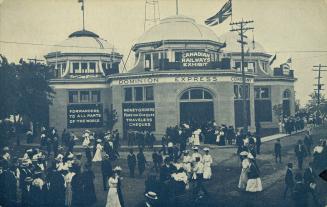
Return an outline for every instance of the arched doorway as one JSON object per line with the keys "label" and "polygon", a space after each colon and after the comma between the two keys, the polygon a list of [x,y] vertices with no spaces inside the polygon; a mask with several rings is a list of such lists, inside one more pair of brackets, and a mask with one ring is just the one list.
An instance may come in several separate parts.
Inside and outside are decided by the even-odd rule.
{"label": "arched doorway", "polygon": [[291,112],[290,114],[290,107],[291,91],[287,89],[283,92],[283,114],[284,118],[286,116],[290,116]]}
{"label": "arched doorway", "polygon": [[201,126],[209,121],[215,120],[214,119],[213,101],[213,97],[212,95],[208,90],[201,88],[192,88],[183,92],[181,96],[180,97],[180,123],[191,123],[196,126]]}

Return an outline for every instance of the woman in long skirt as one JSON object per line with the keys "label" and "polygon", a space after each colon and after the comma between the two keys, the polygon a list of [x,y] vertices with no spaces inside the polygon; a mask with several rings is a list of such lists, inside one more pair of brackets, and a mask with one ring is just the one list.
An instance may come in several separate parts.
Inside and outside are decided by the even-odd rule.
{"label": "woman in long skirt", "polygon": [[[244,157],[244,159],[242,161],[242,168],[239,180],[238,187],[241,190],[245,190],[247,185],[248,178],[247,173],[249,168],[250,162],[248,158]],[[246,152],[241,152],[240,156],[247,156],[248,153]]]}
{"label": "woman in long skirt", "polygon": [[71,183],[72,179],[75,174],[74,172],[69,171],[65,176],[64,178],[66,187],[65,198],[65,205],[68,207],[70,207],[72,204],[72,188]]}
{"label": "woman in long skirt", "polygon": [[119,180],[118,175],[116,171],[113,176],[110,177],[108,182],[109,184],[109,191],[107,197],[106,207],[121,207],[121,205],[119,199],[118,190],[117,192],[118,182],[118,178]]}
{"label": "woman in long skirt", "polygon": [[84,195],[83,197],[85,206],[92,206],[96,201],[96,195],[95,191],[94,182],[95,176],[91,168],[91,165],[86,163],[85,170],[82,174],[82,180],[84,188]]}
{"label": "woman in long skirt", "polygon": [[253,158],[249,160],[251,161],[250,162],[248,174],[248,179],[246,189],[247,192],[261,192],[262,190],[262,183],[259,174],[259,170],[256,164],[255,163]]}
{"label": "woman in long skirt", "polygon": [[103,146],[100,144],[102,140],[100,139],[97,140],[96,151],[92,160],[94,162],[102,161],[102,154]]}
{"label": "woman in long skirt", "polygon": [[209,153],[209,148],[204,148],[203,150],[205,151],[205,155],[203,155],[203,161],[204,167],[203,178],[206,179],[210,179],[212,175],[211,165],[213,161],[211,155]]}

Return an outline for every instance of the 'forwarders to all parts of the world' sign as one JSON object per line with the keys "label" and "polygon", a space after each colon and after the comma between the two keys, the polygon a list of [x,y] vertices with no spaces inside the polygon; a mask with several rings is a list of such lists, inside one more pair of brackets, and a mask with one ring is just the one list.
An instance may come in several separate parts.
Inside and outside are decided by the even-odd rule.
{"label": "'forwarders to all parts of the world' sign", "polygon": [[67,106],[67,127],[70,128],[93,128],[102,127],[103,125],[103,108],[102,104],[71,104]]}
{"label": "'forwarders to all parts of the world' sign", "polygon": [[153,103],[123,103],[123,118],[124,130],[143,131],[147,130],[148,131],[155,131],[155,104]]}
{"label": "'forwarders to all parts of the world' sign", "polygon": [[186,69],[195,68],[206,68],[211,61],[210,54],[206,52],[196,51],[192,51],[194,52],[185,52],[182,54],[182,58],[181,60],[182,64],[182,68]]}

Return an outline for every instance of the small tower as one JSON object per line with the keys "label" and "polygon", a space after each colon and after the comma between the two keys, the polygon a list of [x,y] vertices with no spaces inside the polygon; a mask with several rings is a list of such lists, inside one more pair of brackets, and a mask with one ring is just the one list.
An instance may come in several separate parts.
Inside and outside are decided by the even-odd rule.
{"label": "small tower", "polygon": [[145,16],[144,27],[144,31],[145,31],[152,26],[156,25],[160,20],[160,16],[159,1],[157,0],[145,0]]}

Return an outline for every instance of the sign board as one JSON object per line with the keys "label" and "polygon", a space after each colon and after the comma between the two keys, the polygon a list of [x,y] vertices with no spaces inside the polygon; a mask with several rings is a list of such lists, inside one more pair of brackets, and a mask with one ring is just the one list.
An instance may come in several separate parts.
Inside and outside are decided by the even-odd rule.
{"label": "sign board", "polygon": [[288,76],[290,72],[290,66],[286,63],[284,64],[282,64],[282,69],[283,75]]}
{"label": "sign board", "polygon": [[103,108],[102,104],[71,104],[67,106],[67,127],[70,128],[95,128],[102,127],[103,125]]}
{"label": "sign board", "polygon": [[153,103],[123,103],[122,107],[123,111],[123,121],[124,129],[126,130],[143,131],[147,130],[148,131],[155,131],[155,104]]}
{"label": "sign board", "polygon": [[191,69],[196,68],[198,69],[203,68],[207,68],[209,64],[211,61],[210,53],[199,51],[193,51],[191,52],[184,52],[182,55],[181,62],[183,70],[184,69]]}

